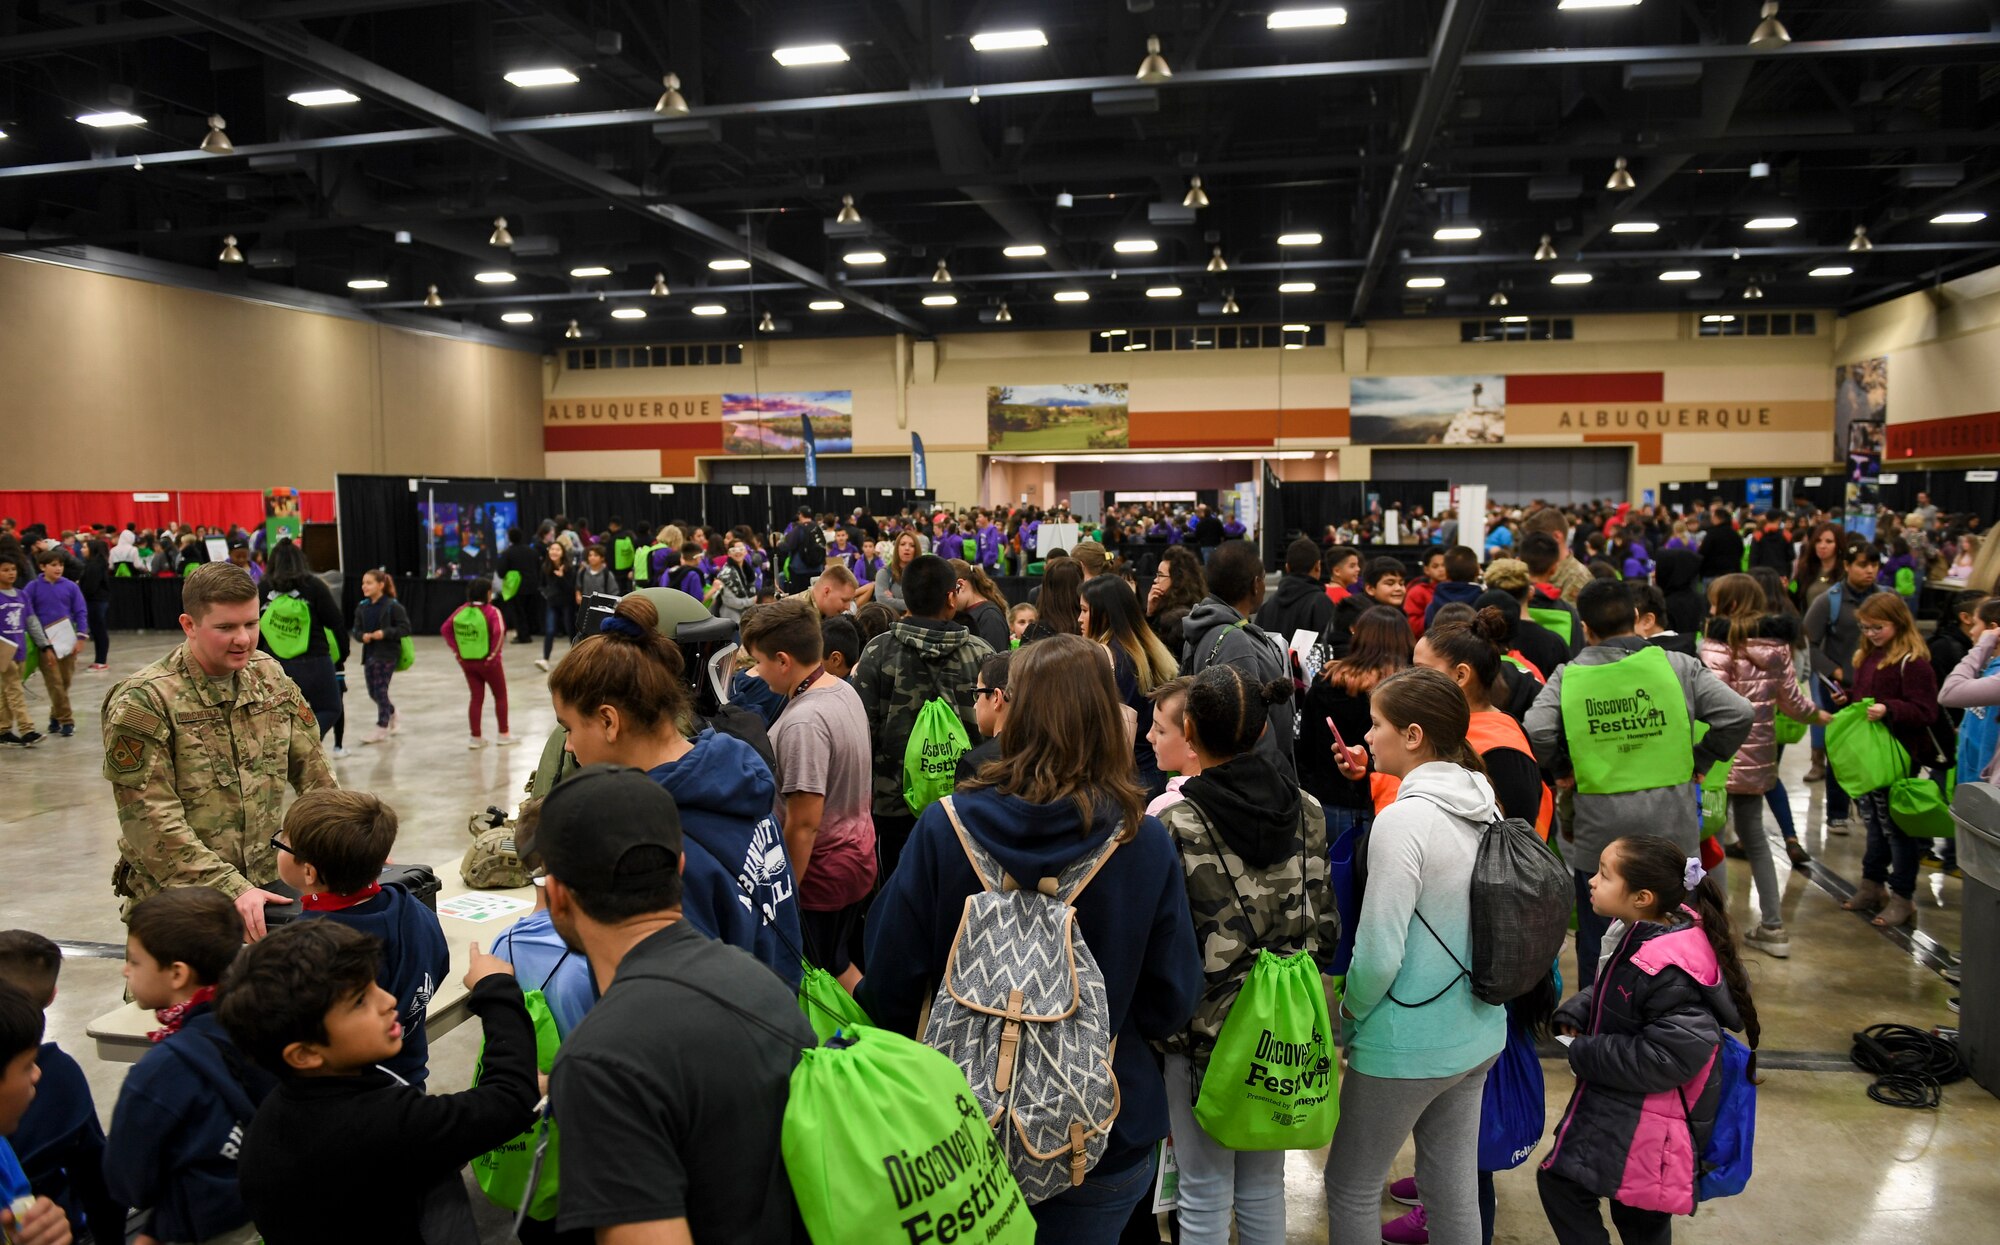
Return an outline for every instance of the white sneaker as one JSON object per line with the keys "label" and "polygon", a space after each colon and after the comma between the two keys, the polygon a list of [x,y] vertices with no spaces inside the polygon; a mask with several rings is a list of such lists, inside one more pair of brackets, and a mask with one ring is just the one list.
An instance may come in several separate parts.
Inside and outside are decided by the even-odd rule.
{"label": "white sneaker", "polygon": [[1851,811],[1847,816],[1838,819],[1828,818],[1825,824],[1826,831],[1829,835],[1842,836],[1848,835],[1853,828],[1854,820],[1854,815]]}
{"label": "white sneaker", "polygon": [[1774,926],[1760,924],[1749,929],[1743,935],[1744,945],[1762,951],[1775,958],[1789,958],[1791,942],[1788,932],[1782,925]]}
{"label": "white sneaker", "polygon": [[377,726],[374,730],[362,738],[361,743],[365,745],[373,745],[383,742],[389,738],[389,728],[382,726]]}
{"label": "white sneaker", "polygon": [[329,754],[333,760],[343,760],[348,758],[350,754],[344,747],[336,746],[331,749]]}
{"label": "white sneaker", "polygon": [[546,672],[550,671],[550,662],[546,659],[536,659],[533,664],[539,671]]}
{"label": "white sneaker", "polygon": [[479,750],[483,749],[487,746],[485,740],[479,736],[470,736],[468,742],[467,746],[469,750]]}
{"label": "white sneaker", "polygon": [[496,742],[496,746],[501,747],[509,747],[518,745],[521,740],[508,734],[503,733],[498,736]]}

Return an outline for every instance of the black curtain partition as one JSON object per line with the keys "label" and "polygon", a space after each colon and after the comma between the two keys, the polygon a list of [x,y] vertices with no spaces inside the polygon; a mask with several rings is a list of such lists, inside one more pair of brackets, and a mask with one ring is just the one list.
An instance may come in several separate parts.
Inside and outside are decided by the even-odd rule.
{"label": "black curtain partition", "polygon": [[1400,510],[1406,523],[1413,510],[1421,510],[1428,515],[1433,511],[1434,494],[1449,491],[1449,480],[1400,480],[1386,479],[1365,481],[1366,491],[1377,495],[1383,512],[1392,509]]}
{"label": "black curtain partition", "polygon": [[1366,514],[1366,497],[1371,485],[1363,481],[1291,481],[1284,484],[1280,497],[1281,505],[1276,524],[1283,545],[1302,534],[1317,539],[1327,525],[1362,516]]}

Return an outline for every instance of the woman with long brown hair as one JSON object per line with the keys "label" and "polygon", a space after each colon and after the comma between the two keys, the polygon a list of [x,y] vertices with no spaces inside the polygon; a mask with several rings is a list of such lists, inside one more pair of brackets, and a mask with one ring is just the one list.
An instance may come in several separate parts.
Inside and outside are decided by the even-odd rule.
{"label": "woman with long brown hair", "polygon": [[1365,610],[1354,625],[1346,657],[1325,665],[1309,686],[1304,697],[1295,755],[1301,785],[1326,807],[1329,840],[1336,843],[1364,829],[1375,815],[1369,777],[1351,779],[1342,773],[1334,757],[1335,734],[1350,747],[1359,744],[1369,727],[1369,695],[1383,680],[1412,664],[1414,645],[1409,622],[1399,609],[1381,604]]}
{"label": "woman with long brown hair", "polygon": [[1179,675],[1179,664],[1145,622],[1131,586],[1115,576],[1097,576],[1085,582],[1079,625],[1084,637],[1103,646],[1111,657],[1115,682],[1123,702],[1135,712],[1137,724],[1134,754],[1137,777],[1149,800],[1165,792],[1166,775],[1159,770],[1149,737],[1154,713],[1153,690]]}
{"label": "woman with long brown hair", "polygon": [[960,558],[947,559],[956,577],[951,599],[956,614],[972,633],[985,640],[995,652],[1006,652],[1010,647],[1010,632],[1007,619],[1008,601],[984,568]]}
{"label": "woman with long brown hair", "polygon": [[1081,592],[1085,580],[1082,569],[1075,561],[1067,557],[1057,557],[1046,563],[1043,582],[1033,600],[1038,610],[1036,621],[1029,625],[1022,638],[1023,645],[1057,634],[1080,635],[1079,617],[1081,608]]}
{"label": "woman with long brown hair", "polygon": [[902,578],[908,567],[923,551],[915,531],[906,529],[896,535],[890,554],[885,564],[875,577],[873,600],[889,605],[900,615],[908,611],[902,588]]}
{"label": "woman with long brown hair", "polygon": [[1166,1040],[1187,1023],[1204,981],[1178,855],[1161,823],[1144,815],[1110,665],[1099,647],[1075,635],[1055,635],[1017,651],[1009,663],[1009,710],[1000,758],[921,815],[898,864],[869,912],[866,937],[868,970],[859,987],[859,1002],[885,1030],[914,1033],[950,958],[968,898],[984,889],[968,854],[975,848],[993,859],[1015,885],[1030,891],[1115,840],[1116,845],[1073,904],[1077,926],[1102,971],[1114,1048],[1112,1067],[1120,1100],[1105,1149],[1080,1186],[1032,1207],[1040,1239],[1072,1245],[1113,1245],[1141,1197],[1151,1192],[1155,1143],[1169,1131],[1163,1080],[1146,1043]]}
{"label": "woman with long brown hair", "polygon": [[1794,597],[1802,613],[1821,595],[1840,579],[1843,572],[1842,548],[1847,535],[1833,523],[1822,522],[1814,527],[1807,539],[1803,541],[1792,577]]}

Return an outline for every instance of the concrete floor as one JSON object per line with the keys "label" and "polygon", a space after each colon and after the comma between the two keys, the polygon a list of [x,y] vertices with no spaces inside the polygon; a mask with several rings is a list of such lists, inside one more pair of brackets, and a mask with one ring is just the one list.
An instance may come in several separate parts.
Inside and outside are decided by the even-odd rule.
{"label": "concrete floor", "polygon": [[[1826,872],[1824,886],[1799,871],[1788,871],[1784,907],[1795,953],[1785,962],[1746,952],[1763,1026],[1768,1078],[1761,1088],[1756,1176],[1744,1195],[1714,1203],[1675,1227],[1683,1242],[1808,1241],[1825,1244],[1988,1239],[2000,1210],[2000,1102],[1969,1080],[1947,1088],[1938,1112],[1894,1110],[1866,1098],[1867,1078],[1845,1063],[1853,1031],[1887,1020],[1927,1027],[1955,1023],[1944,1001],[1956,992],[1911,949],[1840,910],[1830,890],[1859,879],[1862,834],[1827,838],[1820,829],[1822,787],[1804,783],[1805,749],[1790,748],[1782,768],[1807,846]],[[0,754],[0,927],[26,927],[59,939],[119,944],[123,935],[109,887],[116,830],[111,798],[102,778],[98,704],[115,679],[166,652],[178,637],[121,633],[113,640],[111,672],[77,676],[77,737]],[[466,817],[489,804],[515,804],[554,718],[532,663],[540,646],[509,647],[506,658],[520,749],[467,751],[464,684],[440,639],[419,638],[417,666],[395,680],[393,694],[406,727],[391,743],[363,748],[357,741],[374,719],[357,670],[347,699],[352,757],[335,765],[343,784],[383,794],[402,816],[397,858],[453,870],[467,842]],[[83,1030],[89,1018],[115,1006],[121,997],[117,959],[68,958],[49,1030],[85,1067],[107,1123],[125,1065],[97,1062]],[[1498,1242],[1550,1240],[1529,1165],[1498,1177]],[[1288,1183],[1292,1242],[1324,1241],[1319,1152],[1292,1155]],[[1921,876],[1919,930],[1942,947],[1957,952],[1959,882],[1927,868]],[[432,1085],[444,1091],[467,1083],[477,1047],[477,1026],[470,1023],[432,1044]],[[1572,1085],[1565,1064],[1546,1062],[1552,1123]],[[1751,911],[1748,868],[1731,861],[1732,904],[1739,922]],[[1396,1174],[1414,1166],[1407,1150]],[[1402,1209],[1385,1202],[1385,1220]]]}

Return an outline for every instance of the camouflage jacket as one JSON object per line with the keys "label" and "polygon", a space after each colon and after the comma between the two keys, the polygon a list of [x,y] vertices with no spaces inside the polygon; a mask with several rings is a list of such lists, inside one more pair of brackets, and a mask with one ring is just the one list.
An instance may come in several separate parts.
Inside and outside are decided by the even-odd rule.
{"label": "camouflage jacket", "polygon": [[1296,854],[1268,870],[1249,868],[1210,825],[1198,805],[1184,798],[1157,815],[1174,841],[1182,863],[1196,940],[1203,962],[1204,990],[1186,1029],[1157,1044],[1164,1053],[1190,1055],[1199,1075],[1261,948],[1285,957],[1306,950],[1325,967],[1339,939],[1339,915],[1329,886],[1326,822],[1321,804],[1302,790]]}
{"label": "camouflage jacket", "polygon": [[860,655],[852,681],[863,702],[869,724],[873,754],[873,814],[908,817],[912,814],[904,799],[904,752],[919,713],[929,700],[943,695],[957,712],[971,741],[978,738],[972,695],[980,663],[994,650],[962,625],[905,618],[867,644]]}
{"label": "camouflage jacket", "polygon": [[302,693],[272,656],[256,651],[232,684],[207,678],[193,665],[185,645],[112,687],[103,704],[104,776],[112,785],[121,832],[112,888],[126,901],[125,908],[167,887],[209,885],[232,897],[275,878],[275,857],[267,841],[280,829],[286,785],[300,792],[337,785],[323,753],[318,728]]}

